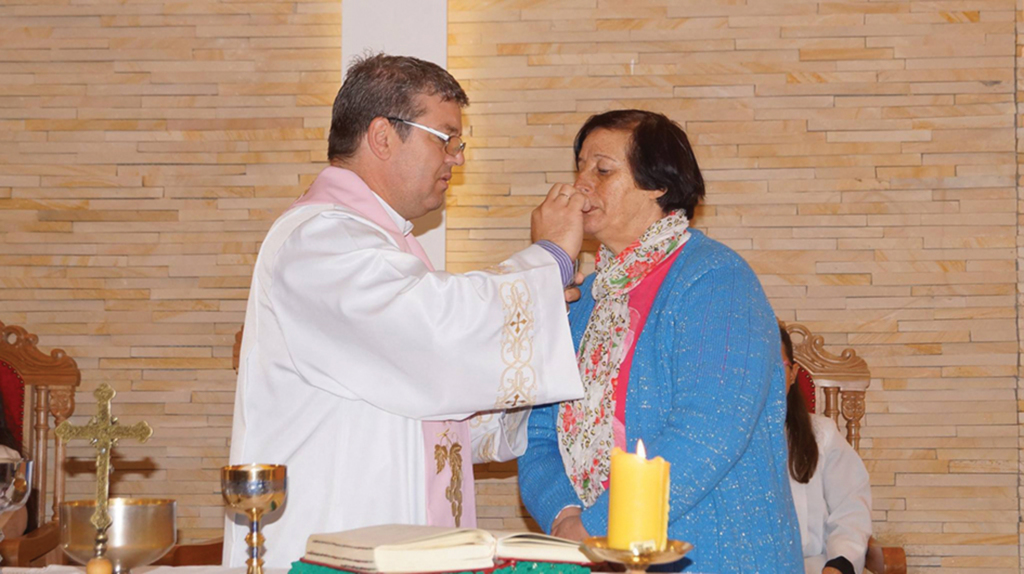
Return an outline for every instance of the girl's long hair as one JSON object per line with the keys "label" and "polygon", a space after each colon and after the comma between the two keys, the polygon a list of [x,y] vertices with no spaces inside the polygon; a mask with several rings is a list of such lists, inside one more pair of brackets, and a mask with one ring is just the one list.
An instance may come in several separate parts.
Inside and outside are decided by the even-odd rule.
{"label": "girl's long hair", "polygon": [[0,445],[8,447],[16,451],[21,452],[20,441],[15,437],[7,423],[2,393],[0,393]]}
{"label": "girl's long hair", "polygon": [[[790,474],[794,480],[804,484],[808,483],[815,473],[819,455],[818,447],[814,432],[812,420],[801,391],[798,384],[794,383],[790,388],[787,394],[787,403],[786,426],[789,456],[788,465]],[[784,328],[780,325],[780,334],[785,354],[793,368],[798,368],[794,361],[792,340]]]}

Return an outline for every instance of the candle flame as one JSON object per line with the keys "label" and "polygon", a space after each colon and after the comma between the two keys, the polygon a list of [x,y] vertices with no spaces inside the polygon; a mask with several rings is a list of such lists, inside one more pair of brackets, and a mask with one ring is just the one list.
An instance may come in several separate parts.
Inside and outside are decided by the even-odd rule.
{"label": "candle flame", "polygon": [[642,439],[639,439],[638,441],[636,453],[640,458],[646,459],[646,450]]}

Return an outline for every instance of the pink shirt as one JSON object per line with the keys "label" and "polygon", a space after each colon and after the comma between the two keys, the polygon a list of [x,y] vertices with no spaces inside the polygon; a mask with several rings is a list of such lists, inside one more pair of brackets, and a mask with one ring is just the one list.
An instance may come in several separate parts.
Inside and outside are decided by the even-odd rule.
{"label": "pink shirt", "polygon": [[613,431],[616,447],[631,452],[635,451],[635,445],[628,445],[625,430],[625,409],[629,377],[636,341],[645,324],[657,294],[674,261],[683,248],[679,248],[663,261],[629,293],[630,326],[626,336],[627,352],[620,366],[618,375],[613,382],[615,405],[615,417],[613,421]]}

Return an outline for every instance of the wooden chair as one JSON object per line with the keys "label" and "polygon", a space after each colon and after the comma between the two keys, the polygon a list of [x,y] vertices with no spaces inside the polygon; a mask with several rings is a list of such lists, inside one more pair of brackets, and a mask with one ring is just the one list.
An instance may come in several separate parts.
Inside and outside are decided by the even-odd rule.
{"label": "wooden chair", "polygon": [[176,545],[169,553],[153,564],[155,566],[209,566],[222,564],[223,539],[216,539],[210,541],[186,545]]}
{"label": "wooden chair", "polygon": [[[59,545],[58,509],[64,497],[66,451],[62,442],[53,437],[54,448],[50,452],[51,430],[51,417],[54,428],[73,414],[75,392],[81,381],[81,374],[76,362],[61,349],[54,349],[47,355],[37,347],[38,338],[21,327],[5,325],[0,321],[0,388],[5,400],[5,409],[16,437],[23,444],[22,455],[33,462],[32,491],[29,501],[29,529],[26,534],[0,542],[0,555],[5,566],[26,567],[40,565]],[[47,517],[48,506],[47,473],[51,460],[53,465],[52,515]],[[32,429],[26,434],[20,412],[25,414]],[[8,397],[19,399],[12,405],[8,405]]]}
{"label": "wooden chair", "polygon": [[[871,377],[867,363],[851,348],[844,349],[838,356],[824,349],[824,337],[815,335],[805,326],[795,323],[787,324],[780,322],[792,338],[795,361],[810,375],[805,379],[798,376],[798,384],[810,386],[810,392],[822,393],[824,400],[823,415],[829,417],[839,426],[841,413],[845,422],[847,440],[855,450],[859,452],[861,427],[865,411],[865,396]],[[907,574],[906,552],[900,547],[883,547],[872,537],[869,542],[866,564],[866,569],[877,574]]]}
{"label": "wooden chair", "polygon": [[870,372],[865,361],[857,355],[855,350],[848,348],[843,350],[840,355],[835,355],[824,349],[824,337],[814,335],[804,325],[793,323],[784,326],[792,338],[795,360],[813,377],[813,383],[823,395],[824,401],[823,415],[830,418],[839,426],[839,418],[840,412],[845,420],[847,441],[859,452],[861,422],[865,412],[865,395],[870,382]]}

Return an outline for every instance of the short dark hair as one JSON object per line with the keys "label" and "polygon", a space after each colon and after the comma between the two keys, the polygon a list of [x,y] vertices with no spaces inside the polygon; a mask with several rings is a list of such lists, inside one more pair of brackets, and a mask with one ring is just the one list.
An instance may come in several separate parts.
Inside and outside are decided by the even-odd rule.
{"label": "short dark hair", "polygon": [[633,109],[611,111],[589,117],[575,137],[574,150],[577,165],[582,146],[588,135],[596,129],[604,129],[631,132],[628,159],[636,187],[646,190],[664,190],[665,192],[657,201],[663,212],[668,213],[675,210],[683,210],[688,218],[692,219],[697,205],[705,195],[705,184],[691,146],[685,133],[677,124],[663,114]]}
{"label": "short dark hair", "polygon": [[[349,69],[334,101],[328,145],[328,159],[347,159],[355,154],[361,138],[368,130],[371,122],[378,117],[394,117],[412,121],[425,112],[415,101],[419,95],[440,96],[443,101],[456,101],[462,108],[469,104],[468,97],[453,76],[438,65],[413,57],[376,54],[358,57]],[[410,128],[407,124],[397,122],[394,127],[403,141]]]}

